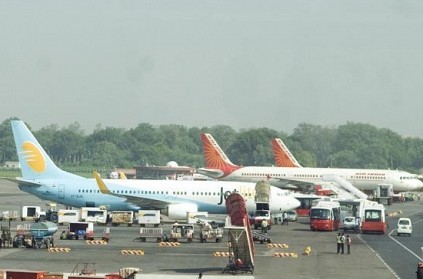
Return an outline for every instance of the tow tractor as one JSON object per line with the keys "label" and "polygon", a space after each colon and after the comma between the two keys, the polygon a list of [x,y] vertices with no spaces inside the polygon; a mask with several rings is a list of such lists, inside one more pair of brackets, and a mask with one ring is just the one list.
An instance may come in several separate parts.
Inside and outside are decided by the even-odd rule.
{"label": "tow tractor", "polygon": [[192,224],[174,224],[171,229],[170,234],[169,241],[172,242],[178,242],[178,240],[182,239],[186,239],[188,243],[189,243],[193,241],[194,231],[194,225]]}
{"label": "tow tractor", "polygon": [[200,233],[200,242],[203,243],[208,241],[206,240],[213,240],[217,243],[221,242],[222,241],[223,233],[223,228],[218,226],[218,224],[211,222],[213,223],[205,222],[201,222],[200,225],[201,226]]}

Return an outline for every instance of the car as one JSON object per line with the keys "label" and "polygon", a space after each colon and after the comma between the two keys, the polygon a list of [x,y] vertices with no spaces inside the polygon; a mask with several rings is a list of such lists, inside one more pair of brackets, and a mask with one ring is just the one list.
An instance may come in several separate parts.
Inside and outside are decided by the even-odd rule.
{"label": "car", "polygon": [[405,234],[409,236],[411,236],[412,232],[412,223],[410,218],[399,218],[397,226],[397,236],[402,235],[400,234]]}
{"label": "car", "polygon": [[298,216],[297,215],[296,211],[292,210],[287,210],[289,211],[286,211],[287,216],[287,220],[292,222],[293,221],[297,221]]}
{"label": "car", "polygon": [[345,216],[343,220],[343,230],[346,231],[350,230],[358,232],[359,231],[359,227],[358,220],[356,217],[352,216]]}

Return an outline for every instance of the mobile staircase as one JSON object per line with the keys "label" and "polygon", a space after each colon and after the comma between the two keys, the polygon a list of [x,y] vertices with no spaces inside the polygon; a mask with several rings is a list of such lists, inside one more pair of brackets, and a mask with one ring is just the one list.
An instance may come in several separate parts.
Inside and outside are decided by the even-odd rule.
{"label": "mobile staircase", "polygon": [[228,231],[229,257],[229,262],[222,272],[225,273],[231,273],[233,274],[250,272],[253,273],[254,269],[254,249],[253,236],[250,225],[244,198],[238,193],[231,193],[226,200],[226,206],[230,221],[226,227]]}

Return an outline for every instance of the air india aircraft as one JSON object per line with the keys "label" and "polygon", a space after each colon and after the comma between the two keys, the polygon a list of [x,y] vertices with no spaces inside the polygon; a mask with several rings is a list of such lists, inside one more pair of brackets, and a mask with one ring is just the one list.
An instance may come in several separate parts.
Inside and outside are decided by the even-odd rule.
{"label": "air india aircraft", "polygon": [[268,179],[270,184],[278,187],[290,189],[310,189],[315,185],[324,183],[329,179],[344,180],[353,185],[361,191],[372,191],[377,188],[379,184],[392,184],[394,192],[422,190],[423,186],[423,182],[417,179],[415,175],[404,171],[394,170],[372,169],[323,168],[293,167],[276,167],[254,166],[241,166],[233,164],[210,134],[204,133],[201,136],[205,161],[205,167],[197,170],[200,173],[219,180],[232,181],[257,182],[264,179]]}

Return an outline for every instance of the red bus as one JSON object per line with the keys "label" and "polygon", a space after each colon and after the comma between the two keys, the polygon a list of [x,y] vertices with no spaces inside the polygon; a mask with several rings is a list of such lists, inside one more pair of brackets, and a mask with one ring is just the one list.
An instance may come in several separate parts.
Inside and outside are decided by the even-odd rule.
{"label": "red bus", "polygon": [[299,201],[300,201],[300,205],[296,210],[296,212],[298,216],[310,216],[310,210],[313,205],[318,199],[322,199],[322,196],[314,195],[297,194],[293,196]]}
{"label": "red bus", "polygon": [[380,204],[368,204],[364,206],[364,214],[362,222],[362,228],[361,226],[362,233],[376,233],[385,234],[387,229],[387,225],[385,219],[385,210],[384,205]]}
{"label": "red bus", "polygon": [[310,214],[310,229],[314,231],[314,230],[325,231],[335,231],[339,229],[340,223],[340,206],[339,202],[329,201],[319,201],[315,206],[311,207]]}

